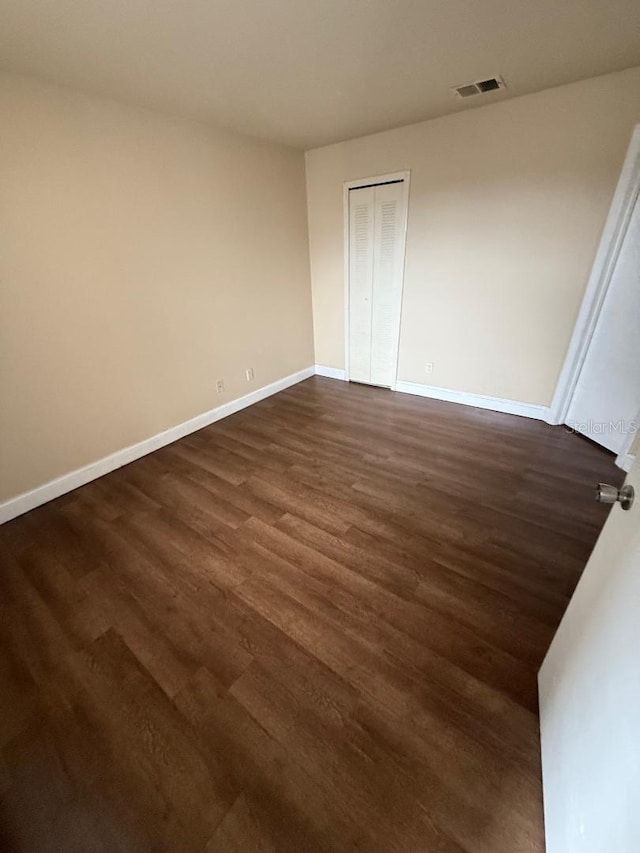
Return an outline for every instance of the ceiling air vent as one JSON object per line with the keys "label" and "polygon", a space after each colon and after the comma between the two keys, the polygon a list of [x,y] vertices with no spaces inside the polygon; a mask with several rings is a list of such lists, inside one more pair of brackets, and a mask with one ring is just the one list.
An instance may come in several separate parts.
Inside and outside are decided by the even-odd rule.
{"label": "ceiling air vent", "polygon": [[458,97],[463,99],[490,92],[505,88],[504,80],[499,76],[482,80],[456,87],[453,90]]}

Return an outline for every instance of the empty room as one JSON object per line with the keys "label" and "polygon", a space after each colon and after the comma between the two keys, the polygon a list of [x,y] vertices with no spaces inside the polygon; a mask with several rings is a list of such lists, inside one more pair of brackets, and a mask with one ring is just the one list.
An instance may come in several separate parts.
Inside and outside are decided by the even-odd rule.
{"label": "empty room", "polygon": [[636,0],[507,1],[167,0],[0,0],[0,853],[637,853],[640,849],[640,498],[640,61],[640,6]]}

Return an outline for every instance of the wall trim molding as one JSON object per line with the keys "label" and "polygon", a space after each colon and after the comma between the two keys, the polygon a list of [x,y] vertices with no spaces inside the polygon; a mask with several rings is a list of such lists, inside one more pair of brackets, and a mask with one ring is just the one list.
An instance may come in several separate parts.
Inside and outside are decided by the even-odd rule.
{"label": "wall trim molding", "polygon": [[452,390],[444,388],[403,381],[398,381],[396,387],[397,392],[410,394],[489,410],[541,420],[547,420],[550,412],[546,406],[539,405],[471,393]]}
{"label": "wall trim molding", "polygon": [[347,378],[345,369],[343,369],[315,364],[315,374],[324,377],[346,381]]}
{"label": "wall trim molding", "polygon": [[316,373],[316,366],[311,366],[273,382],[248,394],[212,409],[130,446],[126,447],[98,460],[8,500],[0,504],[0,524],[8,521],[102,476],[200,429],[231,415],[308,378]]}
{"label": "wall trim molding", "polygon": [[615,461],[616,465],[627,473],[629,473],[631,470],[635,461],[635,455],[628,453],[623,453],[618,455]]}

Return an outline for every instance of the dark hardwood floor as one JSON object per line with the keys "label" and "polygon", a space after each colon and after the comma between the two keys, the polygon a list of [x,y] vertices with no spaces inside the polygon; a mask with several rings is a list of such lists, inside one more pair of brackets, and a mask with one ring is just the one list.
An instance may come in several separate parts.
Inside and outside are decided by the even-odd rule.
{"label": "dark hardwood floor", "polygon": [[607,513],[592,498],[597,480],[622,481],[610,455],[558,426],[315,377],[0,527],[1,656],[0,661],[0,848],[7,853],[139,853],[167,851],[221,853],[347,851],[366,853],[527,853],[544,850],[535,675]]}

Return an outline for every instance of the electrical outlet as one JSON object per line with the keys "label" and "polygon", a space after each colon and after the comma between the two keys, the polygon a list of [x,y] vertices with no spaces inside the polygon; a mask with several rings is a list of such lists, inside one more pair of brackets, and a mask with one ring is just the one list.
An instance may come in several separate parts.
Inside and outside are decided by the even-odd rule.
{"label": "electrical outlet", "polygon": [[249,367],[246,371],[246,380],[249,382],[253,380],[254,378],[254,369]]}
{"label": "electrical outlet", "polygon": [[426,365],[426,373],[429,374],[433,373],[434,369],[434,362],[428,362]]}
{"label": "electrical outlet", "polygon": [[216,389],[218,394],[222,393],[224,390],[224,380],[220,379],[216,381]]}

